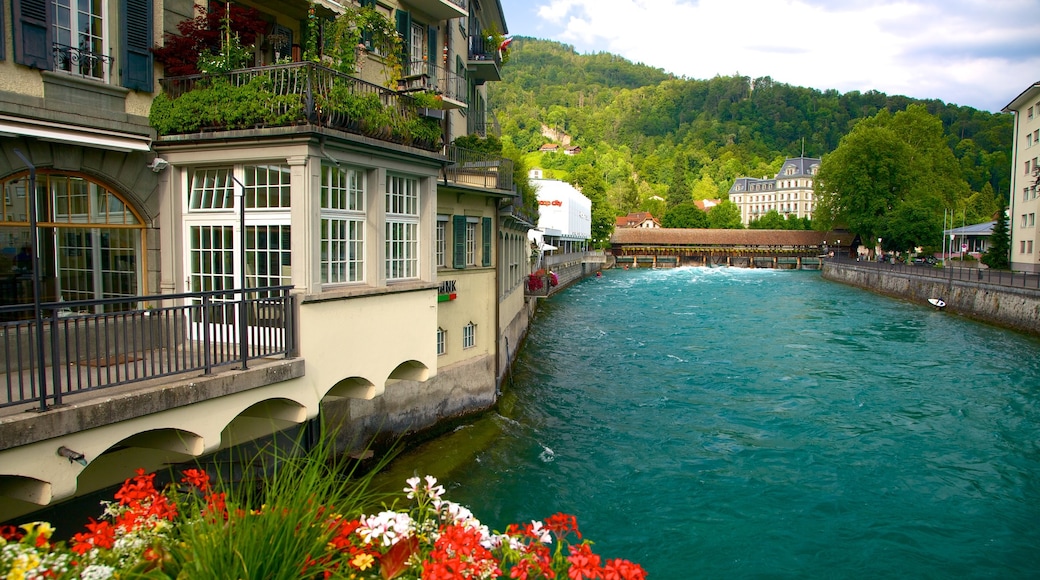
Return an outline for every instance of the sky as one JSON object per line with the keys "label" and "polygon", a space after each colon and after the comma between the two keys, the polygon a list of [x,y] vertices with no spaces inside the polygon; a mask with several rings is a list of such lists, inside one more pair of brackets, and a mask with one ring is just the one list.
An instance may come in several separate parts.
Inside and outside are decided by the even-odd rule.
{"label": "sky", "polygon": [[549,39],[571,45],[580,53],[609,52],[689,79],[708,79],[718,76],[770,77],[776,82],[822,90],[835,89],[840,92],[876,90],[887,94],[942,101],[997,113],[1040,78],[1040,0],[501,0],[509,35]]}

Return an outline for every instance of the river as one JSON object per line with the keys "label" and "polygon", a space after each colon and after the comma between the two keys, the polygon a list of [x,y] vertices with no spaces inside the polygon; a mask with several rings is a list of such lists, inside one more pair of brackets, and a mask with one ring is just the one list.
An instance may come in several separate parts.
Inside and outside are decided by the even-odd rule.
{"label": "river", "polygon": [[638,561],[654,579],[719,578],[1038,577],[1040,562],[1040,340],[978,323],[923,305],[894,300],[821,279],[818,272],[728,268],[683,268],[666,270],[610,270],[542,303],[498,410],[402,457],[392,468],[400,474],[431,473],[445,481],[449,499],[468,505],[492,529],[561,512],[572,513],[599,555]]}

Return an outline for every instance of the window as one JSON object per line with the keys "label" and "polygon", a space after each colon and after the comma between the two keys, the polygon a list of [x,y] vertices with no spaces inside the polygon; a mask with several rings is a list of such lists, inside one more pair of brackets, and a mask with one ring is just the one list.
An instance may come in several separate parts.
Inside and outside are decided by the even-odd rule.
{"label": "window", "polygon": [[436,227],[436,265],[439,267],[445,267],[446,263],[447,241],[447,226],[449,219],[447,215],[438,215]]}
{"label": "window", "polygon": [[1021,227],[1026,227],[1027,221],[1027,216],[1026,214],[1022,214],[1021,217]]}
{"label": "window", "polygon": [[1027,111],[1027,118],[1031,120],[1034,116],[1034,107],[1030,106]]}
{"label": "window", "polygon": [[1028,226],[1032,227],[1035,226],[1035,213],[1030,213],[1028,222],[1029,220]]}
{"label": "window", "polygon": [[75,75],[106,81],[108,77],[111,58],[105,54],[104,29],[104,16],[105,3],[100,0],[53,0],[54,19],[52,26],[54,43],[53,54],[55,70],[68,72]]}
{"label": "window", "polygon": [[492,220],[488,217],[484,217],[482,220],[482,262],[481,260],[482,266],[486,267],[491,266],[491,258],[493,237],[492,226]]}
{"label": "window", "polygon": [[436,335],[436,351],[438,356],[444,355],[446,351],[446,331],[442,328],[438,327]]}
{"label": "window", "polygon": [[465,326],[463,328],[463,349],[467,349],[471,348],[475,346],[475,329],[476,325],[472,322],[470,322]]}
{"label": "window", "polygon": [[332,284],[364,281],[364,248],[366,177],[363,170],[352,168],[342,168],[322,164],[321,205],[320,278],[322,283]]}
{"label": "window", "polygon": [[1033,134],[1028,132],[1027,137],[1027,147],[1031,147],[1033,144]]}
{"label": "window", "polygon": [[426,58],[424,54],[424,49],[426,44],[425,37],[425,29],[424,25],[412,22],[411,28],[409,48],[410,62],[409,73],[414,75],[425,72]]}
{"label": "window", "polygon": [[1020,253],[1026,253],[1026,241],[1021,239],[1020,244]]}
{"label": "window", "polygon": [[385,230],[385,255],[386,279],[389,281],[418,278],[419,235],[419,183],[417,179],[398,175],[387,174],[386,181],[385,212],[386,217]]}
{"label": "window", "polygon": [[1027,253],[1031,254],[1033,251],[1033,240],[1027,240]]}
{"label": "window", "polygon": [[[290,285],[291,281],[291,241],[289,188],[290,172],[286,165],[242,165],[213,168],[199,168],[194,171],[188,193],[188,211],[184,218],[188,243],[186,258],[190,292],[231,290],[240,287],[260,287]],[[240,219],[236,206],[235,187],[242,183],[247,218],[250,223],[245,229],[245,247],[240,247],[239,237],[235,231]],[[233,300],[231,294],[214,298],[218,300]],[[245,271],[239,272],[241,263]]]}
{"label": "window", "polygon": [[472,218],[468,218],[466,225],[466,266],[476,266],[476,220]]}
{"label": "window", "polygon": [[[63,300],[86,300],[137,296],[143,292],[139,265],[144,254],[143,225],[138,215],[110,187],[86,177],[42,170],[36,176],[39,209],[38,223],[40,243],[37,247],[41,257],[37,262],[40,269],[44,302]],[[32,303],[29,213],[28,178],[27,174],[17,174],[5,181],[0,181],[4,202],[0,209],[0,256],[9,256],[7,266],[12,273],[5,297],[10,304]],[[98,307],[107,311],[115,306]]]}

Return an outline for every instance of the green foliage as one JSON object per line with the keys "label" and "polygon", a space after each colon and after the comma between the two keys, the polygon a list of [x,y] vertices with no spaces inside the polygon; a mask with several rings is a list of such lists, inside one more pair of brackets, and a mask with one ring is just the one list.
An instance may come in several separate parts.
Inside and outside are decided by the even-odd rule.
{"label": "green foliage", "polygon": [[721,203],[711,208],[708,214],[708,219],[709,227],[715,229],[743,229],[739,207],[731,201],[726,200]]}
{"label": "green foliage", "polygon": [[1000,209],[989,240],[989,247],[981,259],[984,264],[993,269],[1006,270],[1010,269],[1010,261],[1009,256],[1011,247],[1011,243],[1006,212],[1006,207],[1002,206]]}
{"label": "green foliage", "polygon": [[332,63],[332,68],[344,74],[352,75],[357,72],[358,59],[361,54],[359,47],[375,51],[380,55],[386,72],[385,85],[392,88],[402,73],[401,53],[402,41],[394,24],[371,6],[359,7],[346,4],[344,12],[338,16],[331,25],[326,24],[324,28],[326,36],[322,46],[318,46],[320,19],[313,4],[309,9],[305,36],[303,59],[315,62],[324,62],[323,57],[328,57]]}
{"label": "green foliage", "polygon": [[661,226],[667,228],[705,228],[709,227],[708,215],[694,204],[692,201],[686,201],[668,209],[661,219]]}
{"label": "green foliage", "polygon": [[269,76],[257,75],[244,85],[232,85],[225,77],[216,77],[205,85],[199,86],[176,99],[171,99],[164,93],[154,98],[149,115],[150,123],[159,135],[196,132],[205,128],[239,129],[257,126],[276,126],[288,124],[302,117],[303,104],[299,95],[292,94],[282,95],[275,90],[274,82]]}
{"label": "green foliage", "polygon": [[597,169],[590,165],[582,165],[574,169],[568,181],[592,201],[591,233],[593,244],[602,245],[608,241],[616,223],[615,213],[609,204],[606,194],[606,183]]}
{"label": "green foliage", "polygon": [[502,141],[497,137],[493,135],[489,135],[485,138],[474,134],[458,137],[454,140],[454,144],[459,147],[476,152],[494,156],[502,156],[503,148]]}
{"label": "green foliage", "polygon": [[868,239],[883,238],[885,249],[902,250],[933,243],[941,236],[942,212],[944,208],[954,207],[970,193],[968,184],[961,178],[954,155],[946,143],[940,121],[920,105],[912,105],[892,116],[886,110],[857,124],[835,151],[823,158],[815,183],[817,206],[815,217],[822,223],[843,223],[852,231]]}
{"label": "green foliage", "polygon": [[[1006,193],[1010,186],[1011,117],[931,100],[923,101],[871,91],[840,93],[785,85],[766,77],[719,76],[706,80],[677,78],[662,71],[605,53],[581,55],[568,45],[515,36],[510,66],[502,81],[489,86],[490,102],[505,134],[521,151],[533,152],[547,140],[542,135],[542,126],[564,130],[584,149],[580,156],[544,155],[540,165],[558,175],[570,174],[579,163],[596,165],[605,181],[610,203],[617,215],[631,211],[631,182],[639,192],[638,209],[653,211],[658,204],[650,196],[659,195],[673,205],[689,199],[723,198],[737,176],[774,177],[785,157],[808,156],[823,157],[837,149],[841,140],[857,122],[884,111],[895,114],[916,103],[938,121],[940,139],[953,151],[952,163],[929,154],[931,171],[944,172],[943,187],[967,182],[967,189],[957,185],[941,198],[947,207],[983,214],[989,190]],[[815,227],[830,227],[826,215]],[[963,201],[977,191],[980,197]]]}

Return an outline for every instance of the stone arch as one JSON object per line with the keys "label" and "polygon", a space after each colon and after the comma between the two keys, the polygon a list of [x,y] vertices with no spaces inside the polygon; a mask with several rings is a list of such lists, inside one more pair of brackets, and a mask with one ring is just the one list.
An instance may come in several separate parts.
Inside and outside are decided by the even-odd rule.
{"label": "stone arch", "polygon": [[388,383],[392,380],[407,380],[421,382],[426,381],[429,376],[429,368],[424,364],[415,360],[409,360],[401,363],[392,371],[388,377]]}
{"label": "stone arch", "polygon": [[361,377],[348,377],[337,382],[325,395],[328,396],[369,400],[380,394],[377,390],[375,385],[370,381]]}
{"label": "stone arch", "polygon": [[0,498],[13,500],[43,506],[49,504],[52,498],[52,487],[50,483],[32,477],[13,475],[0,475]]}
{"label": "stone arch", "polygon": [[305,404],[286,398],[270,398],[255,403],[246,408],[231,420],[223,429],[221,433],[221,446],[225,448],[252,441],[303,423],[308,419],[308,410]]}

